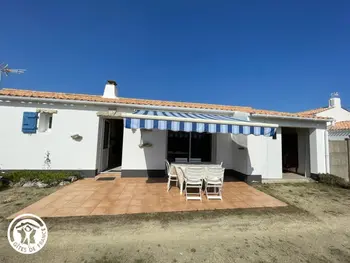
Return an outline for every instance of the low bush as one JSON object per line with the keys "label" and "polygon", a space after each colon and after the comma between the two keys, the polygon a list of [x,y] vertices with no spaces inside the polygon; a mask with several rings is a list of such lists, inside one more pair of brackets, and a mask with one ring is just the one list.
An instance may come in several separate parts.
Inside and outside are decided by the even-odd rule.
{"label": "low bush", "polygon": [[22,180],[27,181],[31,181],[35,180],[40,181],[44,183],[50,183],[56,181],[62,181],[66,179],[71,176],[75,176],[80,179],[80,174],[76,172],[58,171],[49,171],[51,170],[43,171],[34,171],[24,170],[22,171],[14,171],[4,174],[4,178],[8,179],[14,183],[16,183]]}
{"label": "low bush", "polygon": [[346,181],[342,178],[334,175],[332,174],[320,174],[317,176],[317,180],[318,182],[326,184],[336,186],[343,188],[350,189],[350,183]]}

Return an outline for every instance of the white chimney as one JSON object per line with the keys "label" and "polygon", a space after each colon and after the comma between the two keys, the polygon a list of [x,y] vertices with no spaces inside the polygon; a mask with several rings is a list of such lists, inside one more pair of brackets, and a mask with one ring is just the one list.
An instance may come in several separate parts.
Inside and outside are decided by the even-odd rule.
{"label": "white chimney", "polygon": [[329,107],[334,108],[341,108],[341,100],[339,96],[339,93],[337,92],[335,92],[331,94],[331,97],[329,101]]}
{"label": "white chimney", "polygon": [[113,80],[108,80],[105,86],[104,92],[103,94],[103,98],[117,98],[117,83]]}

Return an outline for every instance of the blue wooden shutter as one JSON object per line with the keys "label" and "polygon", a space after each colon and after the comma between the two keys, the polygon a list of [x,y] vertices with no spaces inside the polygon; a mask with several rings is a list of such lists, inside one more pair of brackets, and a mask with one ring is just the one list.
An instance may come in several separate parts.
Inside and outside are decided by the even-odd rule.
{"label": "blue wooden shutter", "polygon": [[36,133],[37,127],[38,113],[36,112],[24,112],[23,114],[22,131],[24,133]]}

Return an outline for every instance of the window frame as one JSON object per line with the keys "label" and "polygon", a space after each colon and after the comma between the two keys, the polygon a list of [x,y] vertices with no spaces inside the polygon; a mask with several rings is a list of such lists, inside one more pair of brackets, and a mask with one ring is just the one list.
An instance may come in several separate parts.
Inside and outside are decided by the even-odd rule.
{"label": "window frame", "polygon": [[37,129],[39,133],[46,133],[51,131],[52,130],[53,120],[53,113],[44,112],[40,112],[38,115]]}

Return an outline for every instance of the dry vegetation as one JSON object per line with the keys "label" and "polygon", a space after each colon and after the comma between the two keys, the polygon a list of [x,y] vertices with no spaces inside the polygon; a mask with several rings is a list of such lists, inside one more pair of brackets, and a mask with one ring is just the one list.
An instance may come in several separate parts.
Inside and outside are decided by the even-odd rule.
{"label": "dry vegetation", "polygon": [[260,185],[256,187],[290,204],[290,206],[276,209],[251,209],[220,211],[118,216],[73,218],[45,219],[49,229],[49,238],[45,248],[35,255],[27,256],[18,254],[9,245],[6,238],[6,231],[9,221],[3,219],[54,189],[26,189],[20,188],[0,191],[0,213],[2,217],[0,225],[0,262],[75,262],[98,263],[127,262],[262,262],[350,262],[350,190],[315,183],[308,184],[282,184]]}

